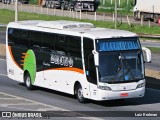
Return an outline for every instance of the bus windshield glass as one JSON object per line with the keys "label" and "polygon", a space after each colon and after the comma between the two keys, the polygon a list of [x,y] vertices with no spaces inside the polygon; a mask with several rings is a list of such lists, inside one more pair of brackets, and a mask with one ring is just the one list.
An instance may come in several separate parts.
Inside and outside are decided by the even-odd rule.
{"label": "bus windshield glass", "polygon": [[99,66],[98,68],[99,72],[99,76],[100,82],[112,83],[113,82],[129,82],[137,80],[140,80],[144,78],[143,60],[142,53],[140,46],[140,44],[138,38],[114,38],[110,39],[98,39],[96,45],[97,43],[97,50],[99,53]]}

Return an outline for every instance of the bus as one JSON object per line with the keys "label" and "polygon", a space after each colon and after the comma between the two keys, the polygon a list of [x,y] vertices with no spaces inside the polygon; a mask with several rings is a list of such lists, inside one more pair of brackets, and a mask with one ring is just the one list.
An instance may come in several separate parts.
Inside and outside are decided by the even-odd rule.
{"label": "bus", "polygon": [[96,28],[93,24],[84,22],[66,21],[60,20],[56,21],[27,20],[29,21],[24,21],[12,22],[8,24],[6,34],[6,50],[7,72],[8,77],[19,82],[24,83],[27,89],[31,90],[35,86],[37,86],[62,92],[76,96],[79,102],[83,103],[88,99],[99,101],[130,98],[143,97],[145,92],[145,75],[144,62],[151,62],[151,51],[147,48],[142,48],[137,35],[128,31],[100,28]]}

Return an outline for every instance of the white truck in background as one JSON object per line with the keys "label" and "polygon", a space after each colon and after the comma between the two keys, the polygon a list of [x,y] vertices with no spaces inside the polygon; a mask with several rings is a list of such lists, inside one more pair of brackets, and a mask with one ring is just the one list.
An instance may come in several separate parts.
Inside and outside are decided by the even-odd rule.
{"label": "white truck in background", "polygon": [[153,19],[155,23],[157,23],[160,16],[160,0],[135,0],[134,3],[134,9],[133,7],[134,15],[134,19],[137,20],[142,18],[143,16],[143,19]]}

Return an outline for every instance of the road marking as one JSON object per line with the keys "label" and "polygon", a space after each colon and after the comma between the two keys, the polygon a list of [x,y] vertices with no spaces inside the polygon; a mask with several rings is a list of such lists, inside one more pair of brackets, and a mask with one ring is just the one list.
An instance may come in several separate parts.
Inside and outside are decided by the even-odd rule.
{"label": "road marking", "polygon": [[0,58],[0,60],[5,61],[7,60],[5,59]]}
{"label": "road marking", "polygon": [[[42,108],[44,109],[40,108],[35,111],[40,111],[38,110],[45,111],[49,110],[52,111],[50,110],[63,111],[68,111],[70,110],[60,108],[58,107],[53,106],[49,105],[39,102],[32,100],[27,99],[22,97],[17,96],[2,92],[0,92],[0,94],[5,96],[12,97],[12,100],[17,99],[15,100],[19,99],[17,100],[23,100],[27,102],[31,102],[32,103],[27,103],[13,104],[5,104],[5,103],[0,105],[0,107],[3,107],[17,109],[31,111],[33,111],[33,109],[24,108],[20,107],[16,108],[18,107],[8,106],[11,105],[40,105],[38,106],[43,105],[46,107],[50,107],[48,108]],[[72,114],[73,112],[73,118],[74,116],[75,118],[77,114],[78,115],[82,116],[83,117],[79,117],[76,118],[81,118],[91,120],[102,120],[104,119],[100,119],[96,117],[87,116],[87,115],[79,113],[72,111],[74,112],[71,111]],[[10,97],[9,99],[11,99]],[[84,116],[85,116],[84,118],[83,115]]]}
{"label": "road marking", "polygon": [[156,91],[160,92],[160,90],[157,89],[147,88],[146,89],[154,91]]}
{"label": "road marking", "polygon": [[8,76],[4,74],[0,74],[0,76],[3,76],[8,77]]}
{"label": "road marking", "polygon": [[1,94],[6,95],[19,99],[25,100],[30,102],[35,103],[46,106],[47,107],[53,108],[58,110],[67,111],[69,110],[65,109],[64,109],[57,107],[45,104],[37,101],[31,100],[21,97],[9,94],[1,92],[0,93]]}
{"label": "road marking", "polygon": [[6,106],[4,105],[5,106],[1,105],[0,107],[11,108],[21,110],[34,111],[32,109],[28,109],[20,107],[17,108],[17,107]]}

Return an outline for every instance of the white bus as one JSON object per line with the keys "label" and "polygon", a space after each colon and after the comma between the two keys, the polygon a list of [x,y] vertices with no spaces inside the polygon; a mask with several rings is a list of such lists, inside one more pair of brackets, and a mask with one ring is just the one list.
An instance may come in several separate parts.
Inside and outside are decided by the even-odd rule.
{"label": "white bus", "polygon": [[[126,31],[101,28],[97,28],[91,23],[67,21],[35,21],[22,21],[9,23],[7,28],[6,43],[6,49],[7,71],[8,77],[19,82],[24,82],[27,88],[32,90],[33,86],[38,86],[62,92],[74,95],[76,95],[79,102],[84,102],[89,99],[100,101],[105,100],[120,99],[140,97],[143,97],[145,92],[145,85],[144,60],[142,47],[136,34]],[[146,58],[146,62],[151,62],[151,54],[149,49],[145,48],[144,50]]]}

